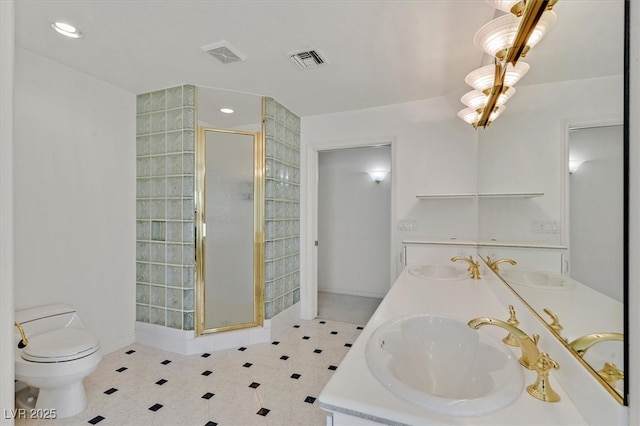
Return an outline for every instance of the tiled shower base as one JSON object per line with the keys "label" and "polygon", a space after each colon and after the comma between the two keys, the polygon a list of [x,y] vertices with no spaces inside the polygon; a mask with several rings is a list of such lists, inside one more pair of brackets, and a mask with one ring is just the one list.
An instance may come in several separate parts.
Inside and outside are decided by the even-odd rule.
{"label": "tiled shower base", "polygon": [[325,320],[299,320],[298,324],[286,331],[273,342],[196,355],[184,356],[136,344],[106,355],[96,371],[84,381],[89,401],[87,409],[73,418],[50,420],[16,420],[16,425],[164,425],[326,425],[326,413],[318,408],[317,397],[363,328],[354,324]]}

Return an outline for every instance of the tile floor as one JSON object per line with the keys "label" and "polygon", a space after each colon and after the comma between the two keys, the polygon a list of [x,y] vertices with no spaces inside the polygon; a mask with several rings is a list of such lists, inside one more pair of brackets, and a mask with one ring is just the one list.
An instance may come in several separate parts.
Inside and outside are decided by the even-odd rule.
{"label": "tile floor", "polygon": [[144,425],[326,425],[326,415],[319,407],[316,399],[360,333],[362,326],[343,322],[316,319],[310,321],[300,320],[297,325],[283,333],[276,341],[211,353],[183,356],[135,344],[105,356],[96,371],[85,380],[89,403],[83,412],[73,418],[50,420],[17,420],[16,425]]}

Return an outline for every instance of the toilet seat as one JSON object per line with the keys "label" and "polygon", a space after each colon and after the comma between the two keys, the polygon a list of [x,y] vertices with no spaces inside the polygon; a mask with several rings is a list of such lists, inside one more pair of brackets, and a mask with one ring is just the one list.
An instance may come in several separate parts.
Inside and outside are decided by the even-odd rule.
{"label": "toilet seat", "polygon": [[43,363],[51,363],[69,361],[75,360],[90,355],[99,349],[99,342],[92,334],[83,329],[68,327],[47,332],[29,338],[29,344],[22,350],[22,358],[27,361]]}

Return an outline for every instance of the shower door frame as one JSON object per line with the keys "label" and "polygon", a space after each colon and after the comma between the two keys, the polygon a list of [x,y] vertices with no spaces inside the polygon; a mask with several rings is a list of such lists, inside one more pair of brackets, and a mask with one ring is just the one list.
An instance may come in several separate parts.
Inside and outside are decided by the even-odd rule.
{"label": "shower door frame", "polygon": [[[264,183],[265,166],[264,143],[264,133],[247,131],[198,126],[196,144],[195,162],[196,166],[195,175],[195,221],[196,243],[195,282],[196,289],[195,312],[195,336],[206,334],[263,326],[264,318],[264,203],[265,196]],[[205,254],[206,250],[206,151],[206,138],[207,132],[215,132],[231,134],[249,135],[253,137],[253,166],[254,170],[253,193],[254,214],[253,219],[253,268],[254,290],[253,298],[254,308],[253,321],[211,328],[206,328],[205,322],[206,282]]]}

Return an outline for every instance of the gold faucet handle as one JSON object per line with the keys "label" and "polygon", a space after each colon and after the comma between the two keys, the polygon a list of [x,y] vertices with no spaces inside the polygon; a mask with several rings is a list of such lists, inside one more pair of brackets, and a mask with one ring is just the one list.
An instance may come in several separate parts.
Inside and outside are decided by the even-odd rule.
{"label": "gold faucet handle", "polygon": [[479,263],[478,261],[474,261],[472,256],[470,255],[468,258],[463,256],[456,256],[451,258],[451,262],[455,262],[459,260],[463,260],[469,264],[468,270],[470,273],[472,279],[481,279],[480,274]]}
{"label": "gold faucet handle", "polygon": [[535,365],[535,368],[537,372],[537,378],[534,384],[528,386],[527,390],[529,394],[536,398],[546,402],[556,402],[560,401],[560,397],[551,387],[549,383],[549,373],[551,369],[559,370],[559,364],[554,360],[550,358],[548,354],[543,352],[540,355]]}
{"label": "gold faucet handle", "polygon": [[603,367],[598,373],[608,384],[614,387],[616,382],[620,380],[624,379],[624,372],[618,369],[616,365],[606,361]]}
{"label": "gold faucet handle", "polygon": [[[518,328],[519,322],[516,317],[516,313],[512,304],[507,307],[509,308],[510,316],[506,323]],[[519,346],[518,340],[513,334],[509,332],[507,336],[502,339],[503,343],[504,343],[510,346],[517,347]]]}
{"label": "gold faucet handle", "polygon": [[551,317],[552,321],[549,325],[558,335],[561,335],[561,332],[563,328],[559,321],[559,319],[557,315],[547,308],[542,309],[545,313]]}

